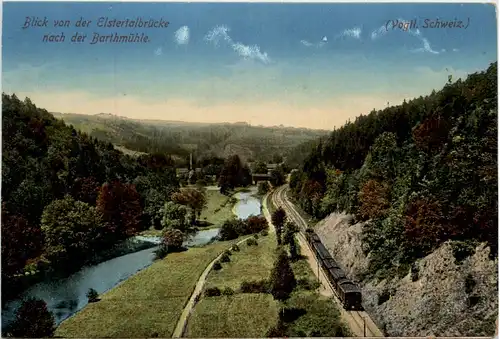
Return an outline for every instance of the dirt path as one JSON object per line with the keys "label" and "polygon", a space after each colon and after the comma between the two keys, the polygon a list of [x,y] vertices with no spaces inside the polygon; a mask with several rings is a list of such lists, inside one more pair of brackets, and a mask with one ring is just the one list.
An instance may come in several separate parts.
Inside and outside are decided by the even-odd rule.
{"label": "dirt path", "polygon": [[[219,260],[223,253],[221,253],[211,262],[207,266],[201,275],[197,282],[194,290],[188,302],[182,312],[172,336],[172,338],[180,338],[184,333],[189,317],[193,310],[196,304],[196,300],[201,293],[205,284],[207,277],[211,270],[214,264]],[[268,209],[267,208],[267,199],[269,193],[265,195],[262,201],[263,211],[267,221],[270,225],[270,231],[274,233],[274,227],[271,222],[271,217]],[[253,237],[253,235],[240,240],[237,244],[240,245],[248,239]]]}
{"label": "dirt path", "polygon": [[[383,337],[383,333],[379,330],[368,314],[363,311],[347,311],[343,308],[323,270],[319,265],[318,261],[309,246],[302,231],[297,236],[302,255],[306,256],[309,264],[317,279],[319,279],[321,285],[319,291],[322,295],[333,298],[337,304],[342,318],[349,327],[353,335],[360,337],[366,336],[375,337]],[[275,205],[283,207],[287,213],[287,216],[291,219],[302,229],[307,228],[307,224],[296,210],[293,205],[286,197],[286,186],[282,186],[273,192],[272,200]]]}

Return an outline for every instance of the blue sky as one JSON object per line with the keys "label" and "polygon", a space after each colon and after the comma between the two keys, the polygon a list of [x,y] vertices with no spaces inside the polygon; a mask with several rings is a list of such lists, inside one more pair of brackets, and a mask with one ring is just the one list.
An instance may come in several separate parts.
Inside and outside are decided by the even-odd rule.
{"label": "blue sky", "polygon": [[[497,36],[495,8],[491,5],[477,4],[361,4],[200,3],[34,2],[6,2],[3,8],[2,88],[4,92],[30,97],[36,105],[51,111],[92,114],[104,112],[135,118],[213,122],[230,121],[246,121],[253,124],[295,126],[331,129],[358,115],[412,98],[442,87],[450,74],[456,79],[469,73],[482,70],[497,59]],[[162,19],[169,22],[168,28],[100,28],[95,25],[101,16],[111,19]],[[94,34],[115,34],[144,33],[149,35],[150,43],[90,43]],[[426,21],[462,21],[463,28],[424,28]],[[22,29],[27,17],[48,18],[49,27]],[[393,27],[392,22],[407,22],[414,19],[418,26],[406,31]],[[61,34],[65,34],[65,42],[42,42],[44,34]],[[88,35],[85,43],[71,43],[70,38],[76,32]],[[53,27],[53,20],[71,20],[72,26],[67,28]],[[92,22],[88,28],[79,28],[72,25],[81,17]]]}

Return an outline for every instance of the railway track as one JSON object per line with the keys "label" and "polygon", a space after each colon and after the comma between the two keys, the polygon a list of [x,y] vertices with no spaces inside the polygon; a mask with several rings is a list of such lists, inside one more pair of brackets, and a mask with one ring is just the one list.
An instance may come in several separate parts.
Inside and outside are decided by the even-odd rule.
{"label": "railway track", "polygon": [[300,230],[298,239],[303,245],[308,247],[316,265],[316,267],[311,267],[314,273],[315,273],[322,284],[333,297],[333,298],[338,305],[343,319],[348,324],[354,336],[381,337],[385,336],[377,327],[368,314],[364,311],[347,311],[343,308],[341,303],[335,290],[327,278],[325,273],[318,263],[316,257],[312,254],[313,252],[308,243],[305,236],[305,231],[308,227],[308,224],[296,210],[292,203],[289,202],[286,197],[286,190],[287,186],[283,185],[275,190],[272,195],[272,201],[275,206],[283,208],[287,214],[287,217],[297,224]]}

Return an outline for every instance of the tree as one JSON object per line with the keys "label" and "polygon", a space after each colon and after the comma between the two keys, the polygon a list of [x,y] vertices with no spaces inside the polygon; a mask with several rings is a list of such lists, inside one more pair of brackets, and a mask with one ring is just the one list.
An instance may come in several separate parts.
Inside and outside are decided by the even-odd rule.
{"label": "tree", "polygon": [[236,187],[244,187],[249,185],[252,181],[250,170],[247,165],[243,165],[238,155],[232,155],[227,159],[221,172],[219,178],[219,186],[222,194],[226,194],[230,190]]}
{"label": "tree", "polygon": [[110,236],[115,240],[120,240],[134,234],[139,230],[141,225],[142,209],[140,203],[140,197],[136,190],[134,185],[130,184],[123,184],[117,180],[112,183],[105,183],[101,188],[97,202],[97,209],[102,215]]}
{"label": "tree", "polygon": [[67,260],[75,260],[80,258],[85,255],[102,236],[103,229],[101,216],[97,212],[95,208],[86,203],[74,200],[71,196],[67,195],[64,199],[54,201],[45,207],[41,220],[41,229],[44,235],[46,252],[53,258],[65,255]]}
{"label": "tree", "polygon": [[163,211],[163,217],[161,223],[164,228],[169,229],[177,229],[183,232],[188,232],[190,224],[189,225],[188,211],[187,207],[173,202],[174,201],[170,201],[165,203]]}
{"label": "tree", "polygon": [[179,192],[172,194],[172,200],[176,203],[181,205],[188,206],[191,210],[191,224],[194,225],[196,221],[196,216],[201,214],[201,212],[207,203],[206,195],[205,190],[200,189],[188,188],[181,188]]}
{"label": "tree", "polygon": [[272,222],[276,230],[276,233],[278,245],[281,245],[282,241],[281,236],[283,227],[285,223],[286,219],[286,213],[282,207],[280,207],[275,211],[273,212],[272,217]]}
{"label": "tree", "polygon": [[56,326],[54,318],[51,312],[48,311],[46,303],[42,299],[30,298],[25,300],[17,311],[15,319],[11,326],[10,333],[13,337],[29,337],[33,338],[52,337],[54,334]]}
{"label": "tree", "polygon": [[359,193],[359,200],[361,204],[359,210],[360,216],[364,219],[370,219],[379,217],[383,216],[386,210],[389,206],[388,193],[389,190],[387,185],[372,179],[366,182],[361,189]]}
{"label": "tree", "polygon": [[253,173],[256,174],[267,174],[268,172],[267,166],[266,163],[262,162],[259,161],[259,162],[254,163],[252,170]]}
{"label": "tree", "polygon": [[270,186],[268,182],[266,181],[261,181],[263,182],[259,182],[258,187],[258,194],[260,195],[264,195],[270,190]]}
{"label": "tree", "polygon": [[283,156],[279,154],[274,154],[272,157],[272,159],[273,163],[278,164],[282,162],[283,160]]}
{"label": "tree", "polygon": [[73,186],[73,197],[77,200],[88,203],[91,205],[95,205],[100,189],[100,185],[95,178],[91,177],[84,178],[78,178]]}
{"label": "tree", "polygon": [[147,167],[155,172],[161,172],[170,167],[174,167],[174,162],[171,157],[165,154],[159,153],[155,153],[151,154],[144,154],[138,157],[138,162],[145,167]]}
{"label": "tree", "polygon": [[415,249],[420,250],[420,256],[426,255],[430,251],[435,249],[440,242],[447,240],[448,230],[445,224],[440,204],[427,198],[425,199],[417,199],[409,204],[406,211],[405,232],[406,238],[410,240]]}
{"label": "tree", "polygon": [[290,221],[287,221],[284,228],[283,242],[289,246],[291,259],[293,260],[297,259],[298,255],[298,250],[296,242],[295,235],[299,230],[298,226],[294,223]]}
{"label": "tree", "polygon": [[282,302],[286,302],[295,288],[297,283],[287,255],[285,251],[281,249],[278,256],[276,260],[272,271],[270,279],[271,285],[271,293],[274,299]]}
{"label": "tree", "polygon": [[9,214],[3,201],[2,205],[1,234],[2,238],[1,243],[2,274],[12,275],[21,271],[24,267],[27,260],[35,256],[41,252],[43,244],[43,235],[41,231],[38,227],[34,227],[28,224],[27,220],[21,216]]}
{"label": "tree", "polygon": [[167,246],[165,247],[169,250],[167,251],[170,252],[177,250],[181,248],[184,241],[184,236],[183,232],[178,229],[165,229],[162,236],[162,245]]}
{"label": "tree", "polygon": [[91,288],[90,288],[87,293],[88,302],[95,302],[99,300],[99,295],[97,291],[95,289]]}
{"label": "tree", "polygon": [[224,222],[219,232],[219,236],[220,240],[230,240],[235,239],[242,235],[246,233],[247,225],[240,219],[229,219]]}
{"label": "tree", "polygon": [[266,218],[261,216],[249,216],[251,217],[247,218],[246,223],[247,233],[250,234],[259,233],[259,232],[268,228],[268,224]]}
{"label": "tree", "polygon": [[148,215],[152,226],[156,229],[161,229],[162,225],[161,223],[163,216],[163,208],[167,199],[167,197],[155,189],[150,189],[147,193],[145,198],[145,202],[144,213]]}
{"label": "tree", "polygon": [[276,187],[283,185],[285,182],[285,174],[281,166],[277,166],[274,170],[271,171],[271,174],[270,181],[273,186]]}

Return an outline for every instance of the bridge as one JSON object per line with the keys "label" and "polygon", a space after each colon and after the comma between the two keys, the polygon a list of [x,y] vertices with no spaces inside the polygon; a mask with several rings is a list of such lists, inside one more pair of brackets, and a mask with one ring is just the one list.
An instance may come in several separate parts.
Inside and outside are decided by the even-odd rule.
{"label": "bridge", "polygon": [[270,174],[252,174],[252,181],[253,185],[256,185],[258,182],[263,181],[269,181],[271,176]]}

